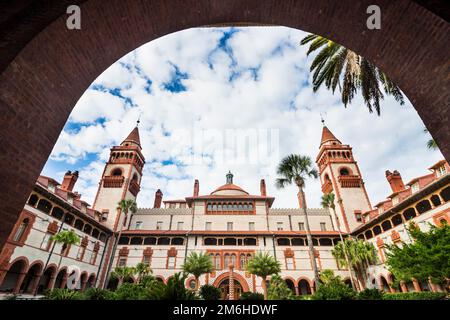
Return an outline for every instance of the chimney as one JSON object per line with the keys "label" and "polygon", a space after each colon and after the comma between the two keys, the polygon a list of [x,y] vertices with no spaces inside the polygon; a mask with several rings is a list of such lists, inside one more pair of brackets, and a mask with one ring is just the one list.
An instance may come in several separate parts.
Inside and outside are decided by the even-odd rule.
{"label": "chimney", "polygon": [[193,196],[195,197],[199,196],[199,181],[196,179],[194,183],[194,185]]}
{"label": "chimney", "polygon": [[62,189],[66,191],[73,191],[73,188],[78,178],[79,173],[77,172],[79,171],[75,171],[72,173],[71,171],[67,171],[64,176],[61,188]]}
{"label": "chimney", "polygon": [[299,203],[299,208],[304,208],[302,207],[306,206],[306,194],[305,197],[305,204],[303,203],[300,192],[297,194]]}
{"label": "chimney", "polygon": [[395,169],[392,173],[388,170],[385,172],[386,176],[386,177],[390,185],[393,192],[395,193],[401,191],[405,189],[405,185],[404,184],[400,173],[396,170]]}
{"label": "chimney", "polygon": [[154,208],[161,208],[162,198],[163,198],[163,194],[160,189],[158,189],[155,194],[154,204]]}
{"label": "chimney", "polygon": [[266,191],[266,187],[265,180],[263,179],[261,179],[260,184],[260,192],[261,196],[265,196],[267,195]]}

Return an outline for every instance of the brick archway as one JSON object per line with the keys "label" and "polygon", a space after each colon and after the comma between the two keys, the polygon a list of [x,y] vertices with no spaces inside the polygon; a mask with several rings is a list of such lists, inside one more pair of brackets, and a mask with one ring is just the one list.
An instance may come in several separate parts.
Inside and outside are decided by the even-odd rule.
{"label": "brick archway", "polygon": [[[397,83],[406,94],[440,147],[446,158],[450,160],[448,117],[449,85],[448,48],[450,44],[450,26],[442,17],[448,18],[441,8],[443,1],[403,0],[343,0],[339,1],[317,0],[290,1],[266,0],[184,0],[149,1],[143,0],[128,1],[116,0],[62,0],[47,3],[38,9],[29,1],[20,2],[12,10],[0,10],[1,25],[0,40],[3,49],[0,58],[0,140],[2,147],[0,167],[5,168],[0,183],[0,248],[4,244],[76,101],[98,75],[119,58],[142,44],[167,34],[188,28],[209,25],[249,25],[256,24],[281,25],[319,34],[338,42],[373,61]],[[80,4],[82,15],[82,30],[71,31],[66,28],[66,9],[68,4]],[[382,13],[382,29],[373,31],[366,28],[367,7],[373,4],[379,5]]]}
{"label": "brick archway", "polygon": [[[233,273],[234,280],[238,281],[242,287],[243,292],[248,292],[250,291],[249,286],[247,282],[244,277],[239,274],[235,272]],[[216,278],[213,284],[213,286],[218,287],[222,281],[229,278],[230,274],[230,272],[227,272],[223,273]]]}

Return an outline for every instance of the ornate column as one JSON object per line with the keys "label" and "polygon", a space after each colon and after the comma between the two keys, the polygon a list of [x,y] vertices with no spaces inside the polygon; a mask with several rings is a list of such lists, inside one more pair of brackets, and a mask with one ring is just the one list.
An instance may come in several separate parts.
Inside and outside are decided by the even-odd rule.
{"label": "ornate column", "polygon": [[40,282],[41,276],[42,278],[43,273],[41,273],[34,276],[30,286],[30,291],[31,293],[35,293],[38,286]]}
{"label": "ornate column", "polygon": [[56,270],[55,272],[53,272],[50,276],[50,278],[46,289],[51,290],[53,289],[57,276]]}
{"label": "ornate column", "polygon": [[233,264],[230,263],[229,266],[230,273],[229,280],[229,300],[235,300],[234,293],[235,289],[234,288],[234,274],[233,270],[234,268]]}

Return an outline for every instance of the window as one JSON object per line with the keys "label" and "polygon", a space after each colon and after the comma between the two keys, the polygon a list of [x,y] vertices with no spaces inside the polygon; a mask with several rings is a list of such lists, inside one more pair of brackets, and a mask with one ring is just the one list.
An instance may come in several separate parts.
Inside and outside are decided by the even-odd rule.
{"label": "window", "polygon": [[205,230],[211,230],[212,223],[210,222],[206,222],[205,225]]}
{"label": "window", "polygon": [[118,263],[118,267],[122,267],[126,266],[127,258],[128,257],[119,257]]}
{"label": "window", "polygon": [[362,222],[362,216],[361,211],[357,210],[356,209],[354,213],[355,215],[356,221],[358,222]]}
{"label": "window", "polygon": [[240,266],[241,270],[245,270],[247,261],[246,256],[245,254],[241,254],[240,257]]}
{"label": "window", "polygon": [[51,240],[50,242],[51,235],[50,233],[46,233],[44,236],[43,240],[41,244],[41,249],[48,251],[50,246]]}
{"label": "window", "polygon": [[412,193],[414,193],[418,191],[419,191],[419,183],[417,182],[411,185],[411,189]]}
{"label": "window", "polygon": [[106,221],[108,217],[109,211],[110,210],[102,210],[101,219],[101,221]]}
{"label": "window", "polygon": [[168,269],[173,269],[175,268],[176,258],[177,257],[168,257],[168,261],[167,266]]}
{"label": "window", "polygon": [[136,221],[135,225],[135,229],[138,230],[140,230],[142,228],[143,222],[141,221]]}
{"label": "window", "polygon": [[399,203],[399,198],[400,197],[396,196],[392,198],[392,205],[395,205]]}
{"label": "window", "polygon": [[27,218],[23,220],[16,232],[13,238],[13,242],[14,241],[18,242],[22,240],[21,239],[27,228],[29,223],[29,219]]}
{"label": "window", "polygon": [[183,222],[178,222],[177,225],[177,230],[183,230]]}
{"label": "window", "polygon": [[345,168],[341,168],[343,169],[340,169],[340,175],[345,176],[351,175],[350,174],[349,169]]}
{"label": "window", "polygon": [[277,229],[278,231],[282,231],[283,229],[283,222],[277,222]]}
{"label": "window", "polygon": [[232,231],[233,229],[233,222],[227,222],[227,231]]}
{"label": "window", "polygon": [[156,226],[156,230],[161,230],[162,228],[163,221],[162,223],[162,221],[158,221]]}
{"label": "window", "polygon": [[294,258],[290,257],[288,258],[286,258],[286,269],[289,270],[294,270]]}
{"label": "window", "polygon": [[249,229],[250,231],[254,231],[255,229],[255,223],[253,222],[249,222]]}
{"label": "window", "polygon": [[439,177],[445,174],[446,173],[446,169],[444,165],[440,166],[436,171],[437,175],[437,177]]}
{"label": "window", "polygon": [[304,223],[303,222],[299,222],[298,224],[299,228],[300,231],[304,231],[305,230],[304,225]]}
{"label": "window", "polygon": [[320,226],[321,231],[326,231],[326,223],[322,222],[321,221]]}
{"label": "window", "polygon": [[142,263],[147,266],[150,266],[151,262],[151,255],[144,255],[143,258]]}
{"label": "window", "polygon": [[215,260],[214,261],[215,265],[215,269],[218,270],[222,269],[221,268],[221,258],[220,254],[217,253],[215,256]]}

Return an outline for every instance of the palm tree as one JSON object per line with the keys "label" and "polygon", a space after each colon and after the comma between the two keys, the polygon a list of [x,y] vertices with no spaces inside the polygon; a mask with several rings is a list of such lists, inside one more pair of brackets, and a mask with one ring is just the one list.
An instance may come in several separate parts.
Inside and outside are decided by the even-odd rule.
{"label": "palm tree", "polygon": [[[116,239],[115,239],[113,251],[111,252],[116,252],[119,240],[120,240],[123,228],[124,223],[121,223],[120,218],[120,214],[123,213],[125,214],[125,220],[127,217],[130,211],[133,215],[137,210],[137,206],[136,202],[132,199],[123,199],[118,203],[119,215],[119,223],[120,227],[119,232]],[[108,268],[107,275],[109,274],[114,258],[114,255],[111,255]],[[107,285],[109,280],[109,276],[108,276],[104,284],[105,289]]]}
{"label": "palm tree", "polygon": [[347,260],[345,259],[345,255],[344,251],[348,253],[348,258],[350,265],[355,271],[358,279],[360,283],[360,286],[363,290],[366,286],[367,279],[366,278],[366,271],[369,266],[377,262],[377,253],[375,248],[372,244],[368,242],[363,240],[358,240],[347,239],[338,243],[332,250],[332,254],[339,264],[343,266],[348,267]]}
{"label": "palm tree", "polygon": [[277,188],[283,188],[290,184],[294,184],[298,187],[300,196],[301,197],[303,213],[305,217],[305,226],[310,258],[314,273],[314,280],[317,289],[319,282],[319,274],[316,262],[313,244],[311,235],[304,191],[305,183],[305,178],[311,178],[318,179],[318,171],[314,168],[310,157],[292,154],[282,159],[277,169],[277,174],[282,177],[277,178],[276,183]]}
{"label": "palm tree", "polygon": [[[431,138],[427,142],[427,148],[431,150],[438,150],[438,146],[435,140]],[[424,131],[426,133],[430,132],[425,128]]]}
{"label": "palm tree", "polygon": [[151,273],[152,273],[152,271],[148,264],[147,264],[140,262],[134,268],[137,275],[137,283],[141,283],[142,279]]}
{"label": "palm tree", "polygon": [[248,261],[246,268],[247,272],[254,275],[258,276],[262,278],[262,286],[264,293],[264,299],[266,300],[268,299],[267,286],[266,281],[268,276],[280,273],[281,267],[279,261],[272,256],[267,253],[257,252],[253,257],[253,258]]}
{"label": "palm tree", "polygon": [[195,291],[197,291],[199,287],[199,277],[203,274],[209,273],[214,270],[213,263],[210,255],[203,253],[192,252],[187,258],[185,262],[182,267],[183,271],[194,276],[196,284],[195,287]]}
{"label": "palm tree", "polygon": [[363,98],[370,112],[375,109],[378,115],[380,115],[380,100],[384,98],[380,85],[383,87],[385,94],[393,96],[402,106],[404,102],[403,94],[397,85],[391,81],[389,77],[367,59],[346,48],[339,44],[320,36],[310,34],[301,40],[300,45],[310,44],[307,55],[319,49],[320,51],[311,63],[310,70],[313,74],[313,89],[315,93],[325,81],[325,87],[335,92],[336,87],[339,87],[341,94],[341,99],[345,106],[350,103],[360,88]]}
{"label": "palm tree", "polygon": [[135,268],[131,267],[123,266],[119,267],[116,267],[114,271],[111,273],[111,277],[118,280],[117,288],[118,288],[123,284],[124,280],[125,280],[133,276],[136,272]]}
{"label": "palm tree", "polygon": [[63,257],[66,250],[72,245],[79,244],[80,240],[79,236],[72,230],[63,230],[54,235],[50,238],[50,240],[55,242],[56,243],[60,243],[62,244],[62,248],[60,258],[58,265],[58,269],[59,269]]}
{"label": "palm tree", "polygon": [[[330,192],[330,193],[322,195],[321,202],[322,207],[325,208],[331,209],[336,223],[337,231],[338,231],[341,242],[343,242],[344,241],[340,227],[340,222],[336,214],[335,207],[335,197],[333,192]],[[343,253],[345,258],[350,279],[352,287],[356,288],[354,283],[351,269],[351,265],[349,262],[348,254],[345,247],[343,247]]]}

